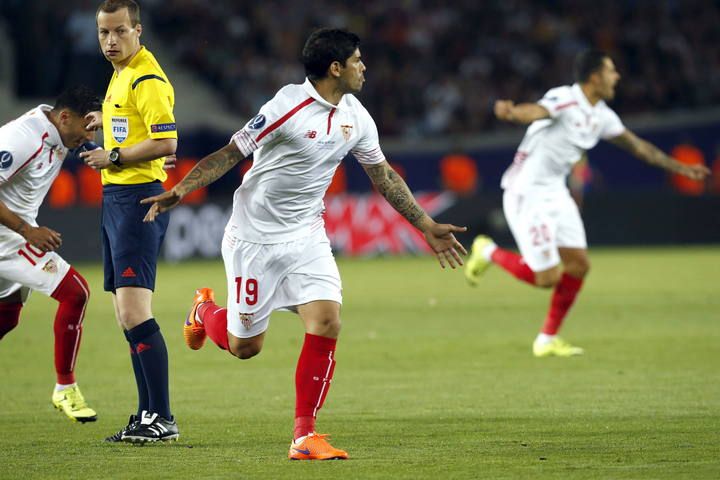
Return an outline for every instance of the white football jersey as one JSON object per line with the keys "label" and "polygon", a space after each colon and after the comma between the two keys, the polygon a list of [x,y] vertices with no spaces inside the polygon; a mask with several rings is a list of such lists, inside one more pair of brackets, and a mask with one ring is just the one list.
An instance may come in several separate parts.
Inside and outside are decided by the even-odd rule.
{"label": "white football jersey", "polygon": [[575,163],[580,160],[584,152],[594,147],[600,139],[611,139],[622,134],[625,128],[617,114],[601,100],[592,106],[577,83],[571,86],[562,86],[549,90],[538,103],[549,111],[550,118],[535,121],[529,126],[517,151],[513,162],[503,175],[501,185],[504,190],[520,193],[526,193],[533,190],[566,190],[566,178]]}
{"label": "white football jersey", "polygon": [[[63,162],[68,152],[62,143],[60,135],[56,128],[48,119],[45,112],[51,111],[52,107],[45,105],[40,105],[20,117],[0,127],[0,200],[14,213],[33,226],[37,226],[36,219],[40,207],[52,183],[59,173]],[[0,238],[5,238],[12,232],[7,227],[0,225]]]}
{"label": "white football jersey", "polygon": [[234,196],[233,213],[225,231],[240,240],[268,244],[288,242],[308,235],[323,225],[322,214],[324,210],[323,197],[341,160],[351,151],[361,164],[380,164],[385,158],[380,148],[376,123],[357,98],[349,94],[344,95],[337,106],[330,104],[319,95],[310,81],[306,80],[303,84],[290,84],[278,91],[274,98],[261,107],[260,112],[231,138],[246,157],[254,152],[254,162]]}

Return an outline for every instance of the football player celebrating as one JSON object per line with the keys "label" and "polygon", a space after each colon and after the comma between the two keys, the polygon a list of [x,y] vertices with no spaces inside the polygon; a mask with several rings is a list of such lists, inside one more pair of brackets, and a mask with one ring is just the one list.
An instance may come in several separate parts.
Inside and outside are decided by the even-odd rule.
{"label": "football player celebrating", "polygon": [[520,280],[537,287],[554,289],[545,323],[533,344],[533,352],[536,357],[555,356],[564,357],[583,354],[583,349],[572,345],[557,336],[560,326],[574,302],[589,268],[586,237],[579,211],[566,186],[566,179],[573,165],[602,139],[608,140],[649,164],[698,180],[704,179],[710,172],[705,166],[684,166],[626,128],[616,114],[605,102],[614,99],[616,85],[620,77],[611,58],[602,51],[590,50],[580,54],[576,60],[576,84],[550,89],[538,103],[515,104],[508,99],[495,102],[495,114],[500,120],[530,125],[518,149],[513,162],[502,178],[504,213],[521,255],[499,248],[488,236],[476,236],[465,271],[468,280],[473,286],[491,263],[496,264]]}
{"label": "football player celebrating", "polygon": [[315,419],[328,393],[335,368],[335,348],[340,329],[341,281],[323,224],[323,197],[341,160],[351,152],[361,164],[377,189],[397,211],[424,234],[442,266],[462,265],[460,254],[466,251],[453,235],[466,229],[447,224],[437,224],[418,205],[404,181],[389,165],[380,147],[375,122],[355,96],[363,87],[365,66],[361,59],[358,36],[344,30],[322,29],[313,33],[306,42],[302,55],[307,77],[304,83],[285,86],[233,137],[228,145],[201,160],[170,192],[144,200],[153,204],[146,217],[148,221],[177,204],[187,194],[214,181],[239,162],[254,153],[254,162],[234,196],[233,213],[226,229],[222,245],[229,294],[227,309],[216,306],[211,289],[199,289],[185,325],[185,339],[190,348],[200,349],[207,335],[219,346],[241,359],[251,358],[261,351],[271,312],[280,309],[289,309],[299,314],[306,332],[296,371],[295,430],[288,457],[295,460],[347,459],[347,452],[333,447],[324,436],[315,432]]}

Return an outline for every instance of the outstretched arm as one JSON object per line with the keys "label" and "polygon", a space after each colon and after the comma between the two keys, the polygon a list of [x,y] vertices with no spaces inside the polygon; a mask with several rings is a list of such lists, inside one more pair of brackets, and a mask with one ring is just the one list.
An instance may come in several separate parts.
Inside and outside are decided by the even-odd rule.
{"label": "outstretched arm", "polygon": [[536,103],[524,103],[516,105],[512,100],[497,100],[494,105],[494,113],[499,120],[521,124],[525,125],[544,118],[549,118],[550,114],[546,108]]}
{"label": "outstretched arm", "polygon": [[203,158],[195,166],[185,177],[168,192],[141,200],[142,204],[153,203],[143,222],[152,222],[158,214],[162,213],[176,206],[184,196],[193,191],[208,185],[222,176],[232,167],[245,158],[233,141],[221,149]]}
{"label": "outstretched arm", "polygon": [[0,202],[0,223],[19,234],[26,239],[28,243],[34,247],[39,248],[44,252],[55,250],[60,247],[62,242],[60,233],[46,227],[34,227],[26,222],[20,217],[9,209],[1,200]]}
{"label": "outstretched arm", "polygon": [[609,140],[610,142],[627,151],[636,157],[650,164],[671,172],[683,175],[694,180],[703,180],[710,174],[710,170],[703,165],[686,165],[679,162],[666,154],[661,150],[651,143],[640,138],[627,128],[622,134]]}
{"label": "outstretched arm", "polygon": [[445,268],[446,262],[453,268],[464,264],[458,252],[467,255],[466,249],[454,238],[453,232],[464,232],[468,228],[445,224],[438,224],[419,206],[404,180],[394,171],[386,160],[378,164],[363,164],[363,167],[378,191],[393,207],[399,213],[423,233],[427,242],[432,248],[438,259],[441,267]]}

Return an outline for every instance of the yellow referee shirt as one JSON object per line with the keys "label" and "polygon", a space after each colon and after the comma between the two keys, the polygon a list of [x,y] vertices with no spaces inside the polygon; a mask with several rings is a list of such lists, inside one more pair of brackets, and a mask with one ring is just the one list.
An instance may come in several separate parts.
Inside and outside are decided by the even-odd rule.
{"label": "yellow referee shirt", "polygon": [[[128,147],[149,139],[177,138],[177,130],[173,113],[174,99],[174,90],[167,77],[153,55],[142,46],[128,66],[119,73],[114,73],[110,82],[103,105],[104,149],[109,150],[115,147]],[[163,169],[164,157],[119,168],[111,166],[101,171],[102,184],[135,184],[151,182],[157,180],[163,181],[168,177]]]}

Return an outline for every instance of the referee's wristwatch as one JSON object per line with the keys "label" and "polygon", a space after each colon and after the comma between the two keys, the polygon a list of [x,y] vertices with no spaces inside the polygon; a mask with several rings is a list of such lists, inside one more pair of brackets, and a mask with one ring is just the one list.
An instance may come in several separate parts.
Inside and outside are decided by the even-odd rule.
{"label": "referee's wristwatch", "polygon": [[119,168],[123,165],[120,159],[120,147],[116,147],[111,150],[111,151],[109,155],[109,159],[113,165]]}

